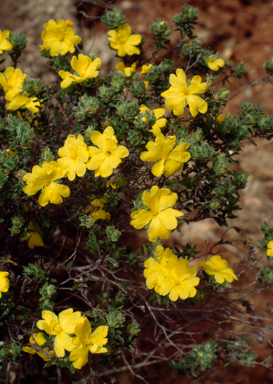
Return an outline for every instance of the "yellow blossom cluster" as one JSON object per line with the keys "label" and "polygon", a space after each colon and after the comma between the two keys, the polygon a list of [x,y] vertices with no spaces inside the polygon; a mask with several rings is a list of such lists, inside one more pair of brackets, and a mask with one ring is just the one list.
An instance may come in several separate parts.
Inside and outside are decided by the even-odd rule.
{"label": "yellow blossom cluster", "polygon": [[174,115],[178,116],[184,114],[184,109],[188,104],[190,112],[193,117],[196,117],[199,112],[203,114],[207,112],[207,102],[198,95],[203,93],[207,90],[208,84],[205,82],[202,83],[202,80],[200,76],[195,76],[191,79],[190,83],[187,82],[186,75],[183,69],[178,68],[176,71],[176,75],[172,74],[171,73],[169,81],[171,85],[170,89],[166,91],[161,94],[165,99],[165,104],[167,108],[173,111]]}
{"label": "yellow blossom cluster", "polygon": [[[156,258],[151,257],[145,261],[144,266],[145,268],[144,275],[148,289],[153,289],[162,296],[169,295],[170,300],[175,301],[179,298],[184,300],[190,297],[194,297],[197,292],[195,288],[199,283],[200,279],[196,277],[197,273],[195,266],[188,267],[189,260],[183,259],[178,259],[169,248],[165,249],[161,246],[156,246]],[[204,267],[207,274],[213,276],[218,284],[229,283],[238,279],[233,270],[227,267],[229,263],[218,255],[216,255],[211,257],[208,261],[201,261],[197,264]]]}
{"label": "yellow blossom cluster", "polygon": [[44,43],[43,44],[42,48],[46,50],[50,50],[50,56],[66,55],[68,52],[73,53],[75,50],[75,45],[79,44],[82,40],[80,36],[75,35],[74,29],[72,27],[74,23],[69,20],[65,21],[61,19],[55,21],[51,19],[43,26],[45,30],[41,36]]}
{"label": "yellow blossom cluster", "polygon": [[92,208],[92,216],[94,220],[103,219],[101,220],[106,220],[111,218],[111,216],[109,212],[107,212],[103,209],[105,204],[108,202],[107,198],[102,198],[98,199],[93,199],[95,200],[91,201],[91,205],[95,208],[99,208],[96,210]]}
{"label": "yellow blossom cluster", "polygon": [[117,50],[117,55],[121,57],[128,55],[140,54],[140,50],[137,46],[141,43],[142,38],[141,35],[135,34],[131,34],[131,28],[129,24],[120,25],[117,30],[112,30],[108,31],[110,45],[113,49]]}
{"label": "yellow blossom cluster", "polygon": [[227,260],[223,259],[218,255],[216,255],[211,257],[208,261],[200,261],[197,265],[204,267],[205,271],[208,275],[213,276],[218,284],[222,284],[226,282],[230,283],[234,280],[238,280],[237,276],[235,274],[231,268],[228,268],[228,264]]}
{"label": "yellow blossom cluster", "polygon": [[24,241],[28,240],[28,246],[30,249],[34,249],[37,246],[44,247],[44,244],[41,235],[36,227],[37,226],[32,223],[34,222],[30,222],[29,225],[28,230],[25,237],[23,239]]}
{"label": "yellow blossom cluster", "polygon": [[148,237],[151,242],[155,242],[158,238],[163,239],[167,239],[171,236],[171,231],[177,227],[178,223],[176,218],[184,215],[181,211],[171,208],[176,204],[178,197],[177,193],[172,192],[167,188],[160,188],[157,186],[153,186],[150,191],[143,191],[142,200],[147,209],[138,209],[130,215],[132,219],[131,224],[135,229],[141,229],[148,225]]}
{"label": "yellow blossom cluster", "polygon": [[152,162],[156,161],[152,168],[152,172],[155,176],[160,177],[163,173],[166,178],[172,175],[176,172],[182,172],[183,170],[184,163],[188,161],[191,156],[189,152],[186,152],[186,150],[190,145],[186,143],[182,143],[175,147],[176,136],[169,136],[165,139],[164,135],[161,133],[156,136],[154,143],[151,141],[147,143],[146,147],[148,151],[144,152],[141,152],[140,157],[142,161]]}
{"label": "yellow blossom cluster", "polygon": [[64,80],[61,83],[61,88],[65,88],[69,87],[72,83],[82,83],[86,81],[97,77],[99,73],[97,70],[101,65],[101,59],[97,58],[93,60],[89,57],[79,53],[78,58],[74,55],[71,61],[71,66],[73,70],[77,73],[73,75],[69,72],[61,70],[59,73],[60,77]]}
{"label": "yellow blossom cluster", "polygon": [[[46,206],[49,202],[53,204],[59,204],[63,202],[63,197],[70,197],[70,190],[68,186],[59,184],[59,180],[66,177],[72,182],[76,176],[81,177],[85,175],[87,169],[95,171],[95,177],[101,176],[108,177],[113,173],[113,169],[117,168],[123,158],[128,156],[129,152],[127,148],[118,144],[113,128],[109,126],[101,133],[95,130],[91,136],[91,141],[96,145],[87,147],[84,141],[83,136],[79,134],[77,138],[73,135],[69,134],[63,147],[58,150],[58,154],[60,157],[57,161],[43,162],[41,167],[38,165],[33,166],[32,173],[27,173],[22,179],[27,185],[23,187],[23,191],[30,196],[35,195],[40,189],[42,191],[39,197],[39,205]],[[103,204],[98,206],[103,209]],[[99,214],[103,213],[100,210]],[[106,217],[108,219],[109,213]]]}
{"label": "yellow blossom cluster", "polygon": [[195,287],[199,284],[200,279],[196,277],[197,273],[195,266],[188,267],[189,260],[183,259],[178,259],[169,248],[165,249],[161,246],[157,246],[156,251],[156,260],[151,257],[147,259],[144,265],[145,266],[144,275],[148,289],[154,289],[159,294],[163,296],[169,295],[170,301],[175,301],[179,298],[184,300],[190,297],[194,297],[197,292]]}
{"label": "yellow blossom cluster", "polygon": [[66,351],[70,352],[68,357],[75,369],[81,369],[88,361],[89,350],[93,354],[99,354],[108,352],[105,346],[107,342],[108,326],[100,326],[92,332],[91,325],[86,316],[81,314],[82,313],[78,311],[74,313],[72,308],[68,308],[57,315],[53,312],[46,310],[42,311],[42,320],[39,320],[36,325],[39,330],[44,332],[49,336],[53,343],[53,351],[42,347],[46,340],[43,332],[34,333],[30,338],[29,343],[33,346],[23,346],[22,351],[32,354],[36,353],[45,361],[50,361],[52,355],[62,359],[65,355]]}
{"label": "yellow blossom cluster", "polygon": [[24,81],[27,77],[19,68],[9,67],[5,69],[4,73],[0,73],[0,82],[5,92],[5,98],[8,102],[6,105],[6,109],[14,111],[20,108],[26,108],[34,113],[38,112],[40,106],[40,102],[35,98],[30,98],[26,96],[22,93],[22,88]]}
{"label": "yellow blossom cluster", "polygon": [[116,65],[116,69],[122,72],[126,77],[130,77],[135,71],[136,73],[136,63],[134,63],[130,66],[129,67],[125,67],[125,66],[124,62],[121,62]]}

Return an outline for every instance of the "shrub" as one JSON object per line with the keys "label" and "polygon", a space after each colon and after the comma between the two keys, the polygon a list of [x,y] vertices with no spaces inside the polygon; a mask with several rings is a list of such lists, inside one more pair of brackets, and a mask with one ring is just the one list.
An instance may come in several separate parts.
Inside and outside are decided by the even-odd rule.
{"label": "shrub", "polygon": [[[249,367],[255,366],[257,356],[249,340],[252,333],[265,341],[269,321],[256,312],[254,325],[251,311],[242,311],[240,305],[245,305],[244,297],[258,292],[261,296],[273,281],[269,260],[272,256],[273,230],[266,222],[262,228],[264,237],[258,246],[252,246],[250,241],[244,241],[244,256],[231,268],[232,261],[217,255],[216,246],[234,243],[224,235],[217,244],[209,244],[205,253],[200,254],[195,244],[170,248],[169,238],[174,231],[182,231],[187,224],[212,217],[220,226],[228,226],[227,219],[234,219],[239,206],[240,192],[246,185],[248,176],[233,168],[245,142],[260,137],[270,140],[273,132],[273,120],[259,104],[242,103],[238,115],[223,115],[222,111],[228,102],[229,90],[218,85],[242,77],[246,72],[246,65],[242,62],[233,67],[214,52],[204,48],[194,33],[198,10],[185,4],[181,13],[174,16],[174,31],[160,18],[150,26],[154,36],[154,50],[149,57],[145,53],[144,37],[133,31],[120,10],[107,11],[102,20],[109,28],[109,46],[122,60],[115,71],[104,77],[98,73],[103,65],[97,53],[75,54],[76,46],[82,39],[74,33],[72,21],[51,20],[43,27],[41,53],[59,75],[60,83],[48,85],[27,76],[17,67],[21,53],[26,44],[24,36],[5,31],[0,36],[0,50],[9,52],[14,65],[6,68],[0,75],[3,107],[0,128],[2,146],[0,156],[0,203],[2,232],[5,254],[1,257],[0,288],[1,324],[6,338],[0,350],[2,368],[19,363],[37,353],[45,362],[45,367],[69,368],[75,378],[84,377],[81,381],[104,378],[118,370],[128,370],[137,378],[146,382],[145,376],[152,364],[162,363],[173,368],[174,376],[196,377],[213,368],[239,364]],[[170,52],[170,33],[180,33],[181,41],[174,50],[177,56],[176,61],[158,59],[158,51]],[[247,273],[263,263],[263,267],[249,284]],[[263,82],[272,82],[271,61],[265,65],[267,73]],[[147,238],[138,238],[139,229],[147,229]],[[236,328],[236,324],[247,325],[241,331]],[[129,237],[140,246],[130,246]],[[268,359],[259,363],[268,368]],[[74,372],[82,369],[83,377]]]}

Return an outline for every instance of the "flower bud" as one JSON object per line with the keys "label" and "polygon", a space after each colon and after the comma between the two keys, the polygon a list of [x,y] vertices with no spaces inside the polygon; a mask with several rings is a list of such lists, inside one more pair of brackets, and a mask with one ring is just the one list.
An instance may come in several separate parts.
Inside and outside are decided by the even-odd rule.
{"label": "flower bud", "polygon": [[139,110],[139,106],[137,100],[132,100],[134,101],[125,100],[127,101],[120,101],[117,106],[117,115],[127,121],[132,122],[135,120],[135,116],[137,115]]}
{"label": "flower bud", "polygon": [[120,25],[124,24],[124,16],[122,13],[122,11],[115,8],[111,11],[107,10],[105,15],[103,17],[102,15],[101,21],[111,29],[117,29]]}
{"label": "flower bud", "polygon": [[106,229],[107,238],[111,241],[114,242],[116,242],[121,235],[121,232],[117,230],[114,226],[108,226]]}
{"label": "flower bud", "polygon": [[222,175],[226,173],[229,169],[229,164],[228,159],[225,154],[218,154],[216,158],[213,163],[213,170],[215,171],[216,175]]}
{"label": "flower bud", "polygon": [[100,104],[99,99],[89,96],[85,93],[80,99],[80,100],[77,107],[76,106],[75,116],[78,121],[82,121],[87,119],[95,115],[98,111],[100,107]]}
{"label": "flower bud", "polygon": [[139,334],[140,330],[141,330],[139,325],[138,323],[134,321],[134,322],[128,325],[127,327],[127,331],[130,335],[135,336]]}
{"label": "flower bud", "polygon": [[10,232],[11,232],[11,236],[13,236],[19,234],[22,226],[23,226],[24,222],[24,219],[20,216],[15,216],[11,218],[12,226],[12,228],[9,228]]}
{"label": "flower bud", "polygon": [[53,154],[48,146],[47,146],[41,150],[41,159],[39,163],[42,164],[44,161],[49,162],[54,161],[54,159],[55,159]]}

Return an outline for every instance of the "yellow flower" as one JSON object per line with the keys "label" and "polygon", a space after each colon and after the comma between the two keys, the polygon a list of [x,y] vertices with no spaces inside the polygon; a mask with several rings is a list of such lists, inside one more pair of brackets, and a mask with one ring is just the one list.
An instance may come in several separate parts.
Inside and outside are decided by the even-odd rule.
{"label": "yellow flower", "polygon": [[210,260],[206,261],[200,261],[197,265],[202,266],[205,268],[205,272],[209,275],[213,275],[214,276],[217,283],[222,284],[226,281],[229,283],[233,281],[234,279],[238,281],[238,279],[234,272],[231,268],[227,268],[228,264],[227,260],[223,259],[219,255],[215,255],[210,258]]}
{"label": "yellow flower", "polygon": [[149,86],[149,82],[148,81],[144,81],[145,86],[146,90]]}
{"label": "yellow flower", "polygon": [[74,46],[80,43],[82,39],[76,35],[73,29],[69,20],[65,21],[61,19],[55,21],[51,19],[47,23],[42,26],[47,30],[43,32],[41,36],[43,41],[44,41],[43,45],[44,49],[49,50],[51,56],[65,55],[69,52],[72,53],[76,50]]}
{"label": "yellow flower", "polygon": [[117,187],[117,185],[116,184],[111,182],[112,181],[108,181],[106,182],[106,186],[107,188],[111,187],[112,189],[116,189]]}
{"label": "yellow flower", "polygon": [[77,138],[73,135],[69,134],[67,138],[63,147],[58,150],[58,154],[61,158],[57,160],[58,166],[62,167],[67,171],[66,175],[70,181],[74,180],[76,176],[82,177],[86,172],[86,163],[89,158],[89,154],[87,146],[84,142],[83,136],[79,134]]}
{"label": "yellow flower", "polygon": [[10,286],[10,282],[7,276],[9,276],[9,272],[4,272],[0,271],[0,299],[2,296],[2,292],[6,292],[8,291]]}
{"label": "yellow flower", "polygon": [[14,111],[20,108],[26,108],[33,112],[34,114],[38,112],[41,105],[37,98],[29,98],[29,97],[18,94],[13,98],[5,98],[8,100],[11,99],[6,105],[6,109],[8,109]]}
{"label": "yellow flower", "polygon": [[6,148],[6,151],[10,157],[12,157],[16,156],[16,152],[13,151],[8,148],[7,150]]}
{"label": "yellow flower", "polygon": [[[139,110],[140,113],[145,114],[146,111],[150,112],[153,111],[157,120],[154,125],[153,125],[151,130],[148,131],[151,132],[156,136],[161,133],[161,128],[165,127],[167,122],[167,119],[165,118],[160,118],[164,115],[166,111],[164,108],[159,108],[152,110],[148,108],[148,107],[142,104]],[[145,118],[144,116],[143,120]]]}
{"label": "yellow flower", "polygon": [[207,89],[207,83],[205,82],[201,83],[202,80],[200,76],[195,76],[191,79],[190,84],[187,84],[186,75],[182,69],[176,69],[176,75],[171,74],[169,80],[171,85],[170,89],[162,93],[161,96],[165,98],[165,102],[166,108],[173,111],[174,115],[178,116],[183,114],[185,106],[188,105],[190,110],[191,115],[194,117],[198,114],[198,111],[203,114],[207,112],[207,102],[197,95],[204,93]]}
{"label": "yellow flower", "polygon": [[144,276],[146,279],[146,284],[149,289],[154,289],[159,294],[163,296],[168,294],[171,301],[176,301],[179,297],[184,300],[190,297],[194,297],[197,292],[195,288],[199,283],[200,279],[196,277],[197,272],[194,266],[188,268],[188,260],[184,259],[178,260],[178,259],[169,248],[165,249],[161,246],[157,246],[156,251],[156,256],[157,260],[150,258],[146,261],[144,265],[146,269],[144,271]]}
{"label": "yellow flower", "polygon": [[131,28],[129,24],[124,24],[126,25],[120,25],[117,30],[112,30],[108,31],[110,45],[113,49],[117,50],[117,55],[121,57],[124,57],[127,53],[127,55],[140,54],[140,50],[136,46],[140,44],[142,38],[141,35],[135,34],[131,35]]}
{"label": "yellow flower", "polygon": [[22,72],[19,68],[15,69],[14,67],[7,67],[4,72],[5,73],[0,73],[0,82],[5,92],[6,92],[5,97],[7,100],[11,100],[17,95],[22,92],[22,87],[24,80],[26,77],[26,75],[22,73]]}
{"label": "yellow flower", "polygon": [[110,176],[113,172],[113,169],[117,168],[120,163],[121,163],[121,159],[126,157],[130,154],[127,148],[121,145],[119,145],[116,137],[114,134],[114,129],[109,125],[104,131],[102,135],[99,131],[94,131],[91,135],[91,140],[97,147],[92,146],[88,148],[91,159],[86,164],[88,170],[95,170],[95,177],[101,176],[106,177]]}
{"label": "yellow flower", "polygon": [[59,168],[54,160],[49,163],[47,162],[43,162],[42,167],[35,165],[32,170],[32,173],[28,173],[24,176],[22,180],[28,184],[22,189],[26,194],[30,196],[35,195],[41,188],[42,191],[39,197],[39,204],[42,206],[46,206],[50,202],[53,204],[59,204],[63,202],[62,197],[70,197],[70,190],[66,185],[62,185],[55,182],[57,180],[63,178],[66,174],[66,170],[60,167]]}
{"label": "yellow flower", "polygon": [[219,114],[217,118],[216,117],[216,121],[220,123],[221,125],[223,123],[224,119],[222,114]]}
{"label": "yellow flower", "polygon": [[92,211],[92,216],[94,220],[102,219],[105,220],[110,219],[111,217],[110,213],[102,209],[107,202],[108,200],[105,198],[99,198],[101,199],[96,199],[91,202],[91,205],[95,207],[99,207],[100,208],[96,211]]}
{"label": "yellow flower", "polygon": [[200,279],[196,276],[197,272],[195,266],[188,267],[189,260],[183,259],[177,260],[179,259],[175,255],[175,259],[171,260],[165,268],[167,272],[167,276],[172,279],[173,285],[170,291],[169,295],[170,301],[175,301],[179,298],[184,300],[190,297],[194,297],[197,292],[195,288],[199,283]]}
{"label": "yellow flower", "polygon": [[152,64],[146,64],[142,66],[142,70],[141,70],[140,74],[144,74],[148,73],[151,68],[152,68]]}
{"label": "yellow flower", "polygon": [[209,68],[214,71],[218,71],[221,68],[225,66],[225,62],[222,58],[214,60],[214,57],[209,57],[211,58],[208,58],[206,62]]}
{"label": "yellow flower", "polygon": [[25,238],[22,240],[28,240],[28,247],[34,250],[35,246],[39,246],[44,247],[44,244],[42,239],[39,233],[37,232],[35,227],[31,221],[29,224],[29,229],[28,227],[29,232],[27,232]]}
{"label": "yellow flower", "polygon": [[136,70],[136,63],[133,63],[131,67],[125,67],[124,62],[121,62],[116,65],[116,69],[124,73],[126,77],[130,77]]}
{"label": "yellow flower", "polygon": [[13,49],[13,46],[10,41],[7,40],[10,34],[10,31],[6,30],[5,29],[2,33],[0,29],[0,54],[2,54],[6,51]]}
{"label": "yellow flower", "polygon": [[76,71],[78,75],[73,75],[69,72],[63,71],[64,70],[59,71],[59,75],[64,80],[60,83],[62,88],[66,88],[70,86],[73,82],[77,83],[81,83],[89,79],[95,78],[100,74],[97,70],[101,65],[101,59],[97,57],[94,61],[90,57],[80,54],[79,53],[78,58],[74,55],[71,61],[71,67]]}
{"label": "yellow flower", "polygon": [[75,327],[79,322],[81,318],[81,314],[79,311],[73,313],[73,309],[69,308],[59,313],[59,316],[52,312],[46,310],[42,311],[42,318],[44,319],[37,322],[37,326],[40,330],[44,330],[47,334],[56,336],[54,342],[54,351],[58,357],[64,357],[66,350],[70,352],[75,348],[75,346],[70,335],[75,333]]}
{"label": "yellow flower", "polygon": [[142,200],[145,205],[146,205],[147,209],[139,209],[131,214],[132,221],[131,224],[135,229],[140,229],[148,225],[148,235],[149,241],[154,242],[159,238],[163,239],[167,239],[171,236],[171,231],[176,228],[178,224],[176,218],[185,215],[181,212],[171,208],[176,202],[179,196],[175,193],[171,193],[170,189],[164,188],[161,189],[157,186],[153,186],[150,193],[149,191],[143,191]]}
{"label": "yellow flower", "polygon": [[268,248],[266,252],[266,255],[270,257],[273,257],[273,241],[271,241],[267,244],[267,248]]}
{"label": "yellow flower", "polygon": [[[163,296],[167,295],[169,293],[172,286],[172,281],[167,277],[165,272],[164,267],[175,255],[173,253],[169,248],[165,249],[161,246],[156,246],[156,260],[151,257],[145,261],[144,266],[145,267],[144,272],[144,276],[146,279],[146,284],[148,289],[154,289],[155,291]],[[169,287],[169,283],[171,284]]]}
{"label": "yellow flower", "polygon": [[172,175],[176,172],[182,172],[185,161],[186,162],[190,159],[191,155],[188,151],[187,153],[186,150],[190,145],[186,143],[182,143],[177,146],[173,149],[175,145],[176,137],[174,136],[169,136],[165,139],[163,134],[161,133],[155,137],[155,142],[149,141],[145,147],[149,150],[140,153],[140,160],[145,161],[151,162],[156,161],[151,170],[154,175],[158,177],[162,175],[163,173],[166,178]]}
{"label": "yellow flower", "polygon": [[[50,361],[50,360],[46,354],[43,352],[48,352],[48,348],[42,349],[41,349],[37,347],[42,345],[47,342],[42,332],[38,332],[40,333],[33,333],[34,339],[31,336],[29,340],[30,344],[34,344],[34,347],[30,347],[26,346],[22,347],[22,349],[23,351],[28,353],[33,354],[37,353],[44,361]],[[54,353],[53,351],[49,351],[48,355],[53,357]]]}
{"label": "yellow flower", "polygon": [[81,320],[77,325],[74,332],[76,336],[73,340],[75,347],[69,356],[70,361],[73,361],[72,365],[77,369],[81,369],[88,361],[88,353],[89,351],[94,354],[98,354],[105,353],[108,351],[106,347],[104,347],[108,340],[106,337],[108,333],[108,326],[100,326],[91,334],[91,325],[87,318],[84,315]]}

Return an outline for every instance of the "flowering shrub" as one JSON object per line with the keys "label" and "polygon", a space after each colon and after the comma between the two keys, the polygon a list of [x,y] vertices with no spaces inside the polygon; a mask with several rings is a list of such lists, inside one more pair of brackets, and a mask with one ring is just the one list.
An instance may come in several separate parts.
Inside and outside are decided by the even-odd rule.
{"label": "flowering shrub", "polygon": [[[242,77],[246,71],[245,63],[238,63],[235,69],[213,52],[204,48],[193,32],[198,10],[186,4],[173,20],[175,27],[173,32],[165,20],[158,20],[151,25],[155,49],[148,57],[145,53],[144,37],[134,32],[119,10],[107,11],[101,20],[108,26],[109,46],[121,60],[113,72],[103,77],[99,71],[105,65],[96,53],[77,53],[82,38],[76,35],[71,20],[48,20],[42,33],[41,54],[55,70],[58,80],[57,84],[44,84],[38,79],[32,79],[17,68],[19,57],[26,44],[24,36],[7,31],[0,32],[0,54],[10,55],[14,65],[3,69],[0,75],[2,112],[0,126],[2,145],[0,155],[0,210],[5,253],[1,257],[0,288],[1,324],[7,336],[0,352],[2,366],[21,362],[36,354],[45,361],[45,367],[69,368],[73,375],[94,382],[121,369],[126,370],[145,382],[146,367],[159,363],[173,369],[175,375],[198,376],[213,366],[229,366],[234,363],[250,367],[255,365],[256,355],[246,337],[251,334],[266,338],[265,329],[251,323],[247,313],[242,314],[243,298],[251,294],[250,286],[260,284],[259,293],[273,284],[273,273],[268,263],[273,254],[273,230],[266,222],[262,228],[265,237],[254,248],[248,240],[244,241],[243,257],[236,263],[228,252],[224,258],[216,254],[224,251],[216,246],[235,245],[224,237],[216,244],[207,243],[206,252],[197,251],[196,244],[172,243],[172,234],[183,230],[191,222],[212,218],[221,226],[228,226],[227,219],[234,219],[239,206],[239,191],[246,187],[247,176],[235,167],[245,139],[252,141],[257,136],[270,140],[273,132],[273,118],[265,114],[259,104],[242,103],[238,115],[221,113],[228,102],[229,90],[218,85]],[[247,271],[259,266],[259,277],[245,288],[244,281]],[[171,50],[177,52],[178,60],[157,59],[160,50]],[[179,33],[182,40],[175,49],[170,49],[170,33]],[[268,74],[261,81],[272,82],[273,67],[272,60],[264,65]],[[251,324],[251,331],[236,331],[232,319],[241,324]],[[135,342],[136,337],[146,340],[144,346]],[[261,315],[256,314],[257,325]]]}

